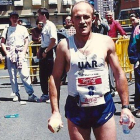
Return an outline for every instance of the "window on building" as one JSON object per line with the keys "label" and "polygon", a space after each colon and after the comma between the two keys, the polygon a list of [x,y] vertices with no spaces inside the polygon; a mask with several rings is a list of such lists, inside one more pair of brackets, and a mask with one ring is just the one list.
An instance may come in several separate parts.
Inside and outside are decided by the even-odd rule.
{"label": "window on building", "polygon": [[14,6],[23,6],[23,0],[17,0],[19,1],[14,1]]}
{"label": "window on building", "polygon": [[72,0],[62,0],[62,4],[65,5],[72,5]]}
{"label": "window on building", "polygon": [[12,5],[12,0],[0,0],[0,6],[3,5]]}
{"label": "window on building", "polygon": [[1,11],[5,11],[8,10],[6,5],[0,5],[0,9]]}
{"label": "window on building", "polygon": [[41,0],[32,0],[32,5],[41,5]]}
{"label": "window on building", "polygon": [[51,5],[57,5],[57,0],[49,0],[48,4]]}

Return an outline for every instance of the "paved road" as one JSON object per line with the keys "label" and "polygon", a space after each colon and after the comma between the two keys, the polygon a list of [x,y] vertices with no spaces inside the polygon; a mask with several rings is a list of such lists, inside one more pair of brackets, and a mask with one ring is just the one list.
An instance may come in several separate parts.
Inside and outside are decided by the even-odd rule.
{"label": "paved road", "polygon": [[[28,101],[26,105],[20,105],[20,103],[18,102],[12,102],[12,97],[10,96],[11,90],[11,86],[9,80],[10,79],[0,79],[0,132],[0,140],[69,140],[69,139],[66,120],[64,117],[64,104],[66,99],[67,93],[67,87],[66,85],[61,87],[61,91],[60,110],[61,112],[64,125],[64,128],[58,133],[52,134],[47,128],[47,121],[50,116],[51,113],[50,104],[42,103],[33,103],[29,102]],[[136,125],[129,135],[127,135],[123,134],[121,126],[119,124],[119,119],[121,108],[119,96],[116,96],[113,98],[117,109],[115,116],[117,128],[117,139],[120,140],[133,140],[131,139],[139,140],[140,132],[139,134],[140,123],[140,119],[136,117]],[[130,83],[129,81],[130,101],[130,103],[133,104],[134,82]],[[25,91],[23,86],[21,85],[20,91],[21,97],[23,100],[27,100],[28,97]],[[39,84],[35,84],[37,85],[33,85],[33,87],[37,96],[40,97],[41,93],[41,90]],[[4,115],[11,114],[16,114],[14,113],[19,113],[19,118],[10,118],[8,119],[4,118]],[[5,75],[7,75],[7,71],[3,70],[0,71],[0,76]],[[92,135],[90,139],[95,140],[94,136]],[[21,83],[20,81],[19,79],[19,83]]]}

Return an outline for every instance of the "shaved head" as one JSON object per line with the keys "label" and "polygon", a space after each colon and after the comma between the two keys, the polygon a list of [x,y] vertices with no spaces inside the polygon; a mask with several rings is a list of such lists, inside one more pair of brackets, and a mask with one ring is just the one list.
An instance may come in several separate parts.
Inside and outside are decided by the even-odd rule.
{"label": "shaved head", "polygon": [[83,7],[84,6],[85,8],[85,5],[89,6],[89,10],[90,8],[93,16],[94,12],[94,8],[93,7],[89,2],[85,1],[82,1],[75,3],[73,7],[72,8],[71,12],[71,16],[73,16],[73,13],[77,7]]}

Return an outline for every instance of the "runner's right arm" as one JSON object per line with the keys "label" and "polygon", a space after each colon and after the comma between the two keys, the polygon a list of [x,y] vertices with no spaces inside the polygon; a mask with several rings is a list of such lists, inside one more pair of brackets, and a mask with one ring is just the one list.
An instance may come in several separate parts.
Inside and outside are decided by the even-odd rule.
{"label": "runner's right arm", "polygon": [[66,47],[67,49],[66,45],[67,45],[65,40],[62,40],[57,47],[55,63],[54,62],[53,72],[51,76],[50,75],[49,89],[49,93],[51,104],[52,112],[52,116],[50,118],[48,122],[48,128],[53,132],[52,128],[51,127],[49,121],[50,123],[50,120],[55,119],[60,119],[58,120],[62,123],[60,124],[63,128],[63,126],[60,113],[59,110],[59,106],[60,90],[61,77],[63,73],[63,72],[66,67],[67,62],[66,61]]}

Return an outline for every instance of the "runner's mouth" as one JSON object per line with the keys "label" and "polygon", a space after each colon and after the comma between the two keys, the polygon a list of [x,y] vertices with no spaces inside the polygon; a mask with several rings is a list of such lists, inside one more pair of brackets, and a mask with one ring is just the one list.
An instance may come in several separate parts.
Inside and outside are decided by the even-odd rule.
{"label": "runner's mouth", "polygon": [[78,27],[82,29],[88,27],[86,26],[80,26]]}

